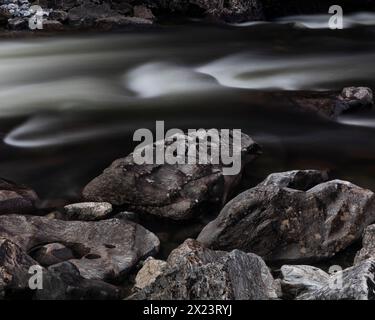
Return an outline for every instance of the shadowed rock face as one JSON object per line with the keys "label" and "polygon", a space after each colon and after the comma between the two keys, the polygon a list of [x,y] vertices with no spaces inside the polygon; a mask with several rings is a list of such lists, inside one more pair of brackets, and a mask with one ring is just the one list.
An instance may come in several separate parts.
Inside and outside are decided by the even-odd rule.
{"label": "shadowed rock face", "polygon": [[[260,147],[247,135],[242,134],[241,143],[241,173],[234,175],[224,175],[225,166],[221,163],[217,164],[212,163],[204,164],[188,164],[188,155],[185,155],[185,164],[147,164],[139,165],[135,163],[133,153],[125,158],[117,160],[99,176],[90,182],[83,190],[83,196],[86,201],[107,202],[119,206],[123,206],[128,210],[176,220],[184,220],[200,214],[203,208],[207,203],[219,208],[227,199],[240,180],[243,167],[254,159],[259,153]],[[164,151],[176,140],[171,137],[164,140]],[[212,141],[208,143],[209,152],[218,146]],[[186,136],[179,136],[184,140],[191,139]],[[156,149],[156,143],[148,148]]]}
{"label": "shadowed rock face", "polygon": [[116,287],[101,281],[93,280],[87,280],[81,277],[79,272],[75,266],[68,262],[49,269],[39,268],[42,272],[42,281],[43,290],[30,290],[29,285],[29,280],[32,275],[29,272],[30,267],[38,266],[38,262],[34,260],[29,256],[16,244],[9,240],[4,238],[0,238],[0,298],[23,297],[32,297],[36,299],[115,299],[120,297],[119,291]]}
{"label": "shadowed rock face", "polygon": [[[229,253],[207,249],[197,242],[189,239],[184,242],[181,246],[172,252],[167,261],[167,265],[162,265],[161,269],[161,275],[151,281],[150,285],[146,286],[141,290],[139,290],[129,299],[149,299],[164,300],[171,299],[204,300],[208,299],[221,300],[226,300],[233,299],[242,300],[249,299],[253,300],[262,299],[273,299],[277,298],[277,286],[269,271],[267,266],[261,258],[253,254],[247,254],[238,250],[233,251]],[[145,264],[144,268],[148,269],[150,267]]]}
{"label": "shadowed rock face", "polygon": [[365,260],[369,258],[374,258],[375,260],[375,225],[371,225],[366,228],[363,237],[362,244],[362,248],[357,254],[355,258],[354,264],[358,264]]}
{"label": "shadowed rock face", "polygon": [[128,273],[139,260],[156,253],[159,248],[159,240],[155,235],[139,225],[125,220],[114,219],[96,222],[82,222],[54,220],[41,217],[30,217],[14,215],[0,216],[0,237],[4,237],[14,242],[26,252],[30,252],[48,243],[59,243],[73,251],[75,258],[68,261],[77,268],[81,276],[87,279],[114,280]]}
{"label": "shadowed rock face", "polygon": [[[258,186],[239,195],[227,204],[216,219],[207,225],[198,237],[198,241],[214,249],[229,250],[238,249],[257,254],[269,261],[294,261],[319,260],[331,257],[348,246],[361,237],[364,228],[375,220],[375,200],[374,195],[371,191],[363,189],[348,182],[337,180],[321,183],[306,191],[292,189],[287,186],[293,186],[295,177],[305,176],[308,181],[299,181],[300,186],[310,186],[309,177],[313,178],[313,182],[317,183],[319,174],[309,171],[299,173],[294,172],[280,173],[279,177],[271,176]],[[320,178],[325,179],[323,173]]]}
{"label": "shadowed rock face", "polygon": [[38,197],[34,191],[24,186],[18,185],[10,181],[4,179],[0,179],[0,215],[7,214],[30,214],[36,212],[35,204],[38,199]]}

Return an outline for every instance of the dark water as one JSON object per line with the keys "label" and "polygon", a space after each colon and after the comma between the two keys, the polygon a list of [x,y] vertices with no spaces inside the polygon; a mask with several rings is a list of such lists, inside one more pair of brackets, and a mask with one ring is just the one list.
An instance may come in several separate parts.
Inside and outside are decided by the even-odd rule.
{"label": "dark water", "polygon": [[325,29],[321,17],[305,17],[306,27],[289,23],[267,23],[220,27],[178,26],[140,32],[4,41],[0,42],[0,126],[2,141],[0,149],[0,176],[29,185],[35,189],[43,199],[77,198],[82,187],[115,159],[128,154],[134,146],[132,139],[133,132],[141,127],[154,128],[156,120],[164,120],[168,128],[241,128],[263,146],[264,154],[255,164],[249,175],[257,182],[271,172],[301,168],[316,168],[329,169],[335,177],[349,180],[364,187],[375,189],[375,113],[342,116],[337,120],[322,119],[314,115],[297,112],[266,93],[272,90],[340,90],[345,86],[360,85],[375,88],[375,39],[374,14],[367,19],[352,17],[346,29],[334,31]]}

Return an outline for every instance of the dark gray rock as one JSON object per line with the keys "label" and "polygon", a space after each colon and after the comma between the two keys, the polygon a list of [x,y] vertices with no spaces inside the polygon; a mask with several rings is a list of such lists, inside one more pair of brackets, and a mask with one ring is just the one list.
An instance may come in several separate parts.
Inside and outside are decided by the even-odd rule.
{"label": "dark gray rock", "polygon": [[[22,250],[18,245],[9,240],[4,238],[0,238],[0,299],[6,298],[7,299],[24,297],[40,299],[115,299],[120,297],[120,292],[116,287],[101,281],[91,280],[87,280],[81,277],[77,268],[69,263],[62,264],[48,270],[42,267]],[[42,273],[42,289],[34,290],[30,290],[29,281],[33,274],[29,272],[31,267],[39,266]]]}
{"label": "dark gray rock", "polygon": [[159,240],[155,235],[141,226],[127,220],[112,219],[95,222],[83,222],[55,220],[42,217],[37,217],[13,215],[0,216],[0,237],[5,237],[18,245],[26,252],[30,252],[43,245],[57,242],[72,250],[76,258],[68,261],[79,270],[82,277],[89,279],[110,280],[116,279],[126,274],[141,260],[157,252],[159,248]]}
{"label": "dark gray rock", "polygon": [[[286,187],[284,182],[291,177],[309,176],[309,171],[300,174],[290,173],[280,173],[281,178],[270,177],[259,185],[241,194],[228,203],[223,209],[217,218],[206,226],[199,235],[198,241],[214,249],[227,250],[237,249],[257,254],[269,261],[283,261],[302,262],[319,260],[331,257],[360,238],[365,227],[375,220],[375,198],[373,192],[361,188],[348,182],[337,180],[322,183],[306,191],[293,189]],[[317,181],[315,172],[311,172],[312,181]],[[292,179],[286,186],[295,185]],[[306,180],[301,186],[309,185]]]}
{"label": "dark gray rock", "polygon": [[[178,220],[187,219],[200,214],[207,203],[220,208],[238,184],[241,178],[243,167],[254,159],[259,153],[260,147],[247,135],[242,134],[241,143],[241,164],[240,173],[232,176],[224,175],[225,166],[221,163],[217,164],[210,163],[206,164],[188,164],[187,160],[182,164],[147,164],[139,165],[135,163],[133,153],[125,158],[117,160],[99,176],[90,182],[83,190],[83,196],[86,201],[103,202],[108,202],[114,205],[123,206],[128,210]],[[165,149],[175,142],[174,136],[165,140]],[[213,142],[209,142],[209,147],[212,152],[218,146]],[[185,136],[179,136],[184,141],[191,138]],[[156,149],[156,144],[147,147]]]}
{"label": "dark gray rock", "polygon": [[[178,248],[171,253],[167,261],[167,265],[159,264],[154,271],[160,274],[141,290],[136,289],[136,293],[129,298],[131,299],[174,300],[227,300],[232,299],[243,300],[276,299],[278,290],[277,284],[274,280],[267,266],[261,258],[253,254],[247,254],[238,250],[233,251],[229,253],[211,250],[204,247],[196,241],[188,239]],[[146,262],[145,268],[149,268]]]}
{"label": "dark gray rock", "polygon": [[369,258],[374,258],[375,260],[375,225],[371,225],[366,228],[364,232],[362,243],[362,248],[357,254],[355,258],[354,264],[357,264],[362,263],[360,262]]}
{"label": "dark gray rock", "polygon": [[356,266],[337,272],[331,276],[328,282],[320,288],[316,290],[311,290],[297,297],[298,300],[375,300],[375,259],[369,259],[363,261]]}
{"label": "dark gray rock", "polygon": [[35,205],[38,200],[37,194],[32,190],[24,186],[16,184],[10,181],[4,179],[0,179],[0,215],[7,214],[33,214],[36,210]]}
{"label": "dark gray rock", "polygon": [[75,258],[73,251],[65,246],[59,243],[50,243],[39,248],[33,251],[31,255],[38,263],[45,267],[46,267],[66,261],[70,260]]}
{"label": "dark gray rock", "polygon": [[64,207],[65,214],[69,220],[95,221],[107,218],[112,211],[112,204],[105,202],[85,202],[83,203],[77,203],[68,205]]}

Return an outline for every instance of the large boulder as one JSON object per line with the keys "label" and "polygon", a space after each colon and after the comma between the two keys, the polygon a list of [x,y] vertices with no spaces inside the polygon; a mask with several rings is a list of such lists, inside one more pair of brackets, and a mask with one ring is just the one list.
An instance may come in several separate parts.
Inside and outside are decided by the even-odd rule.
{"label": "large boulder", "polygon": [[[0,299],[22,298],[47,299],[115,299],[120,297],[120,292],[116,287],[102,281],[94,280],[88,280],[81,277],[79,271],[73,264],[67,263],[48,269],[43,268],[16,244],[5,238],[0,238]],[[30,283],[35,270],[42,272],[41,285],[39,289],[30,288]]]}
{"label": "large boulder", "polygon": [[9,239],[18,245],[26,252],[31,254],[42,246],[52,243],[59,243],[70,249],[76,258],[67,260],[78,269],[81,276],[87,279],[112,280],[127,274],[139,261],[157,252],[159,248],[159,240],[155,235],[139,225],[127,220],[112,219],[95,222],[65,221],[38,217],[11,215],[0,216],[0,236]]}
{"label": "large boulder", "polygon": [[[154,271],[160,274],[155,278],[150,278],[149,284],[143,283],[141,290],[137,289],[130,299],[174,300],[228,300],[232,299],[241,300],[276,299],[278,295],[278,287],[264,261],[256,255],[235,250],[230,253],[210,250],[193,240],[188,239],[178,248],[173,251],[168,258],[166,265],[158,263],[155,271],[155,263],[151,260],[147,262],[143,268],[149,270],[151,262],[154,266]],[[149,273],[141,269],[140,274]]]}
{"label": "large boulder", "polygon": [[4,179],[0,179],[0,215],[7,214],[30,214],[36,211],[35,205],[38,200],[37,194],[32,190],[24,186],[16,184],[10,181]]}
{"label": "large boulder", "polygon": [[[325,259],[333,256],[360,238],[365,227],[375,220],[375,198],[373,192],[361,188],[348,182],[337,180],[325,182],[325,175],[313,171],[281,173],[270,177],[256,187],[244,192],[229,202],[223,209],[217,218],[206,226],[199,235],[198,241],[214,249],[227,250],[237,249],[257,254],[269,261],[279,261],[302,262]],[[319,176],[323,182],[307,190],[303,190],[313,185],[308,182],[319,183]],[[307,181],[300,181],[303,176]],[[301,190],[292,188],[302,187]],[[311,176],[312,181],[308,181]]]}
{"label": "large boulder", "polygon": [[[199,215],[207,204],[220,208],[226,201],[240,180],[243,167],[254,159],[259,153],[260,147],[248,136],[242,133],[240,154],[241,162],[239,172],[233,175],[225,175],[226,166],[221,162],[217,164],[209,159],[207,164],[191,164],[188,154],[184,155],[184,164],[136,164],[133,153],[124,158],[117,160],[99,176],[90,182],[83,190],[83,196],[86,201],[107,202],[117,206],[123,206],[128,210],[176,220],[186,219]],[[174,135],[164,140],[164,152],[177,141],[188,143],[192,139],[196,139],[196,136],[186,135]],[[208,149],[212,154],[217,151],[221,152],[220,146],[231,145],[232,140],[224,142],[222,138],[220,142],[208,141]],[[159,147],[155,143],[146,147],[154,150]]]}

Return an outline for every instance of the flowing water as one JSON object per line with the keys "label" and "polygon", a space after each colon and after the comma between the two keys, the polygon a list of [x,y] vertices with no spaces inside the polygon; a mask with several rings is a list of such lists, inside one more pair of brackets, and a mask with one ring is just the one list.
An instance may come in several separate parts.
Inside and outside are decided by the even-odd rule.
{"label": "flowing water", "polygon": [[0,126],[2,141],[0,149],[0,176],[32,186],[43,199],[76,199],[82,187],[115,159],[128,154],[135,145],[132,140],[133,131],[140,128],[154,128],[156,120],[164,120],[167,128],[238,128],[249,134],[263,146],[264,153],[254,165],[250,175],[257,182],[271,172],[301,168],[314,168],[329,169],[335,177],[349,180],[364,187],[375,189],[375,114],[371,112],[362,114],[341,116],[338,120],[323,119],[313,114],[296,112],[266,93],[276,90],[340,90],[345,86],[375,86],[375,14],[364,13],[351,16],[344,30],[328,30],[322,16],[283,19],[273,23],[253,23],[223,26],[202,26],[194,24],[183,26],[166,26],[145,31],[7,40],[0,41]]}

